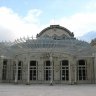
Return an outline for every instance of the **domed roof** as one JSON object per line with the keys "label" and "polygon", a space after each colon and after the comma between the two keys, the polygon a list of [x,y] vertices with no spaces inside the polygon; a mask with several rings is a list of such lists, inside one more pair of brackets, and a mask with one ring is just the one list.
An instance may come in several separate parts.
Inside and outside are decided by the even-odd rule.
{"label": "domed roof", "polygon": [[73,32],[70,31],[66,28],[59,25],[50,25],[50,26],[44,29],[38,34],[37,33],[37,38],[40,37],[46,37],[44,36],[49,37],[57,36],[61,36],[70,37],[68,38],[72,37],[70,38],[74,37],[74,36]]}

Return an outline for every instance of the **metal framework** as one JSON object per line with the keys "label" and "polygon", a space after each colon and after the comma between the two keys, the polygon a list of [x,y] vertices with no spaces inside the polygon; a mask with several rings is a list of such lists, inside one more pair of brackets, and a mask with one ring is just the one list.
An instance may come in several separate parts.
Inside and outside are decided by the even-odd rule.
{"label": "metal framework", "polygon": [[13,42],[1,42],[0,45],[0,56],[3,57],[3,56],[7,57],[11,57],[17,55],[21,53],[21,54],[25,52],[25,53],[31,51],[38,52],[38,50],[42,52],[42,50],[43,48],[43,52],[49,53],[56,52],[64,52],[74,55],[78,56],[81,55],[86,56],[90,55],[88,56],[93,55],[91,54],[95,51],[94,50],[89,43],[85,42],[86,41],[82,41],[72,38],[66,39],[56,40],[52,38],[36,38],[38,39],[31,37],[30,38],[28,37],[26,38],[22,38],[18,39]]}

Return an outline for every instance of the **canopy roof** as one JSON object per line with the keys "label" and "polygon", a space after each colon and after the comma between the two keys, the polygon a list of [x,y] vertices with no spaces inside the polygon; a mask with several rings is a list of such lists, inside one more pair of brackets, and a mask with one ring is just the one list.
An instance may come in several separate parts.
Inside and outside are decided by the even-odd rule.
{"label": "canopy roof", "polygon": [[28,39],[25,41],[24,42],[20,41],[8,44],[9,43],[4,44],[6,43],[0,43],[0,53],[2,57],[2,55],[7,56],[13,56],[19,54],[21,54],[25,52],[25,53],[28,52],[51,52],[55,53],[53,52],[61,52],[61,53],[63,52],[73,55],[87,56],[91,56],[92,54],[92,52],[93,54],[95,50],[93,48],[89,43],[75,39],[67,39],[55,40],[51,38],[40,38],[38,39]]}

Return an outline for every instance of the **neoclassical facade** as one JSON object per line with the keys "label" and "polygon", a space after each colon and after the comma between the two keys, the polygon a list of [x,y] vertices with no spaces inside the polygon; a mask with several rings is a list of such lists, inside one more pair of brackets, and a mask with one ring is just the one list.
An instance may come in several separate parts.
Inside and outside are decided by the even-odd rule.
{"label": "neoclassical facade", "polygon": [[77,40],[72,32],[65,28],[59,25],[50,25],[50,26],[46,28],[39,33],[35,39],[31,38],[23,39],[21,38],[14,41],[16,42],[7,43],[9,42],[1,42],[0,45],[0,82],[10,83],[14,83],[32,84],[76,84],[87,83],[85,84],[92,83],[96,83],[96,48],[94,47],[90,44],[84,41]]}

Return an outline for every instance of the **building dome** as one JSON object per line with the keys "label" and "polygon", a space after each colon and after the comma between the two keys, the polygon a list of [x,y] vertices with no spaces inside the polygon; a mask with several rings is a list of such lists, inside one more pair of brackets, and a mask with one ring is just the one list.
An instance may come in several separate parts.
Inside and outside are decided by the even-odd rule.
{"label": "building dome", "polygon": [[73,38],[74,36],[74,34],[70,31],[64,27],[63,27],[59,25],[50,25],[50,26],[44,29],[38,34],[37,33],[37,38],[40,37],[55,37],[53,38],[57,37],[58,39],[58,37],[69,38]]}

